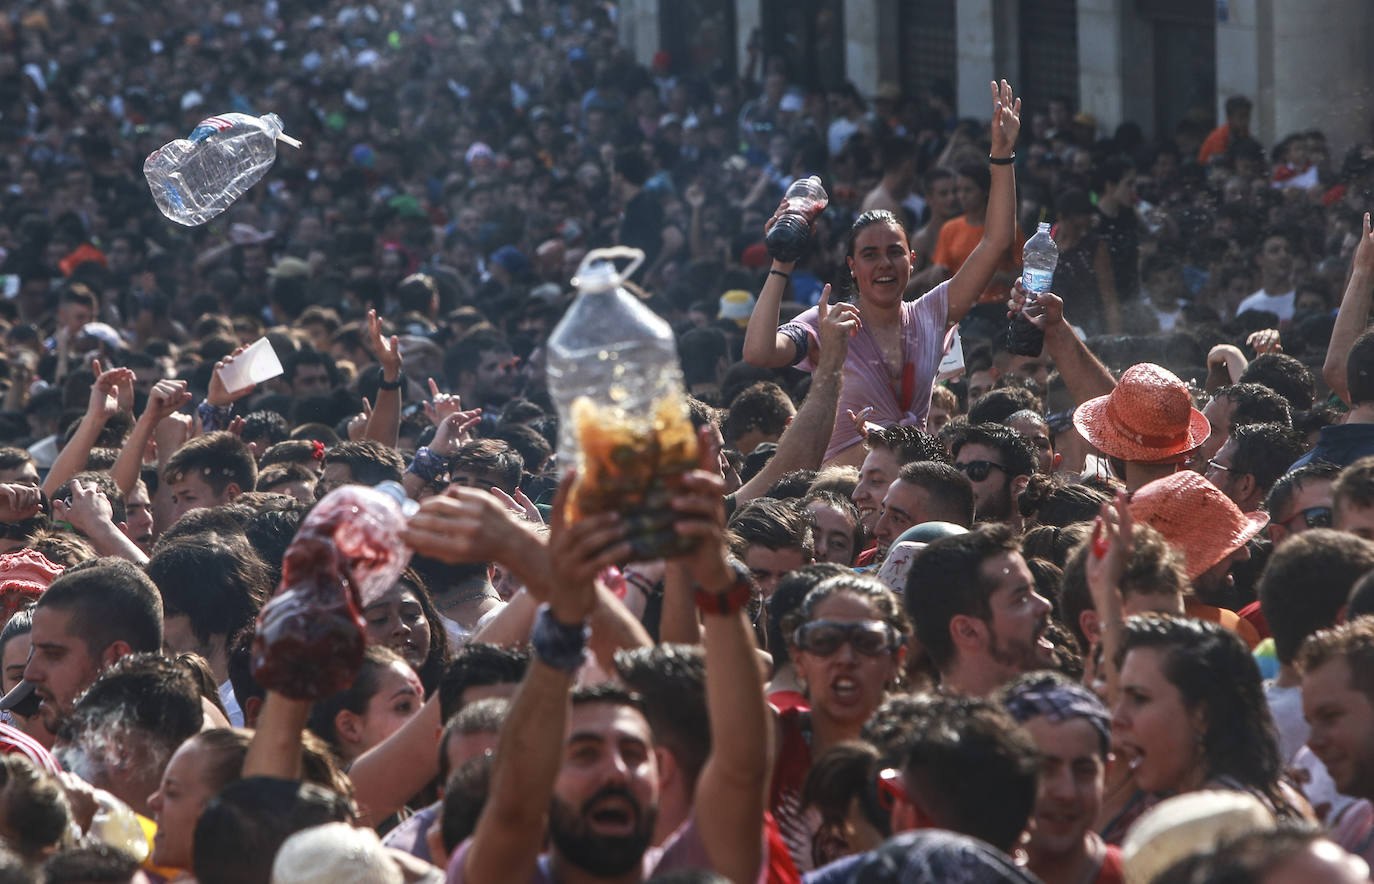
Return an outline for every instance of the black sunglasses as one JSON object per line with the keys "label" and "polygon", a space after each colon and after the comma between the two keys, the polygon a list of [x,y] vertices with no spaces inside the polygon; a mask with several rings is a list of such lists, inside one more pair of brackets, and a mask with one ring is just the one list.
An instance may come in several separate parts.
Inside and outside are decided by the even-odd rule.
{"label": "black sunglasses", "polygon": [[971,481],[978,482],[985,480],[993,468],[1006,472],[1006,467],[995,462],[983,460],[975,460],[964,463],[954,463],[955,469],[966,474]]}
{"label": "black sunglasses", "polygon": [[868,656],[881,656],[897,650],[902,645],[902,636],[894,627],[883,621],[844,622],[825,620],[818,620],[803,625],[797,629],[794,635],[794,643],[801,650],[817,656],[826,657],[835,654],[843,644],[849,643],[856,652]]}
{"label": "black sunglasses", "polygon": [[1291,530],[1290,523],[1299,518],[1303,519],[1307,528],[1330,527],[1333,523],[1333,508],[1329,506],[1314,506],[1299,511],[1278,523]]}

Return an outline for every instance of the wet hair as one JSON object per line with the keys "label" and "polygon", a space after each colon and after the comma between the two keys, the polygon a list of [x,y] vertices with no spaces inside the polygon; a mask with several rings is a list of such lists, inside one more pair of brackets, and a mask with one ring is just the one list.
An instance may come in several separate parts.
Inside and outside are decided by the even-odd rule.
{"label": "wet hair", "polygon": [[815,619],[817,608],[829,598],[842,594],[852,595],[868,603],[875,611],[879,619],[891,626],[904,637],[911,634],[911,622],[897,597],[886,585],[876,578],[852,573],[825,578],[808,592],[800,604],[783,622],[783,634],[790,644],[797,629]]}
{"label": "wet hair", "polygon": [[993,423],[962,425],[953,432],[950,450],[956,460],[963,447],[969,444],[977,444],[997,451],[1003,462],[1007,481],[1016,476],[1032,476],[1038,471],[1038,459],[1031,443],[1024,435],[1004,425]]}
{"label": "wet hair", "polygon": [[193,473],[200,475],[216,496],[221,496],[232,482],[242,493],[254,490],[257,473],[257,465],[250,450],[240,438],[226,431],[218,431],[192,439],[173,453],[162,472],[162,479],[170,485]]}
{"label": "wet hair", "polygon": [[852,741],[835,744],[815,759],[807,772],[801,793],[801,809],[815,808],[821,816],[821,831],[844,831],[848,822],[851,808],[856,806],[866,821],[885,838],[891,835],[891,815],[881,804],[877,785],[882,763],[877,749],[865,743]]}
{"label": "wet hair", "polygon": [[274,857],[282,843],[292,834],[303,829],[334,822],[351,822],[355,814],[351,801],[343,795],[313,783],[267,777],[251,777],[230,783],[208,802],[195,828],[193,843],[194,873],[199,884],[239,884],[269,881]]}
{"label": "wet hair", "polygon": [[858,216],[851,226],[847,237],[845,254],[848,259],[853,257],[857,238],[864,229],[875,224],[890,224],[902,232],[903,236],[907,236],[906,224],[889,210],[878,209],[867,211]]}
{"label": "wet hair", "polygon": [[140,863],[138,859],[126,852],[107,844],[96,842],[77,846],[67,847],[50,856],[43,864],[43,884],[127,884],[140,869]]}
{"label": "wet hair", "polygon": [[439,777],[443,782],[450,774],[447,748],[450,740],[456,737],[469,736],[480,734],[499,735],[509,712],[510,702],[507,698],[494,697],[475,701],[466,705],[444,724],[438,750]]}
{"label": "wet hair", "polygon": [[1053,525],[1040,525],[1030,529],[1021,537],[1021,553],[1026,559],[1037,558],[1044,559],[1064,569],[1071,552],[1089,535],[1090,525],[1080,522],[1061,527]]}
{"label": "wet hair", "polygon": [[449,460],[448,465],[450,476],[462,471],[493,476],[495,485],[508,495],[513,495],[519,486],[524,467],[523,459],[518,450],[508,443],[497,439],[480,439],[467,442]]}
{"label": "wet hair", "polygon": [[812,589],[828,578],[852,574],[852,569],[835,563],[816,562],[790,572],[781,577],[767,603],[768,617],[766,626],[768,651],[772,656],[775,671],[790,662],[789,643],[788,635],[784,631],[784,622],[803,602]]}
{"label": "wet hair", "polygon": [[260,443],[264,441],[270,446],[288,440],[290,428],[285,417],[275,411],[260,410],[249,413],[245,418],[241,438],[247,441],[259,442],[260,450],[264,448]]}
{"label": "wet hair", "polygon": [[1230,438],[1235,441],[1235,450],[1230,467],[1232,475],[1252,474],[1258,487],[1267,493],[1278,479],[1286,473],[1291,465],[1305,453],[1307,447],[1305,437],[1296,431],[1277,423],[1254,423],[1233,427]]}
{"label": "wet hair", "polygon": [[726,440],[733,445],[737,445],[739,438],[750,431],[757,431],[765,435],[780,436],[797,410],[781,386],[771,382],[758,382],[740,392],[729,404],[723,429]]}
{"label": "wet hair", "polygon": [[1034,518],[1037,525],[1064,527],[1079,522],[1092,520],[1098,515],[1101,505],[1111,499],[1103,492],[1079,483],[1066,483],[1062,478],[1052,475],[1038,474],[1032,476],[1025,489],[1018,497],[1018,510],[1024,518]]}
{"label": "wet hair", "polygon": [[641,709],[654,735],[655,744],[668,750],[682,771],[690,794],[711,751],[711,738],[705,688],[706,663],[704,650],[700,645],[665,644],[616,652],[614,659],[616,674],[626,687],[641,698]]}
{"label": "wet hair", "polygon": [[490,792],[490,785],[495,760],[493,755],[481,755],[467,761],[446,778],[440,817],[440,834],[445,850],[451,853],[474,833]]}
{"label": "wet hair", "polygon": [[145,573],[131,562],[113,556],[93,560],[79,569],[69,569],[55,579],[37,601],[38,608],[52,608],[69,612],[68,631],[82,639],[91,658],[98,659],[109,646],[118,641],[125,641],[133,651],[160,652],[162,647],[162,602],[155,584]]}
{"label": "wet hair", "polygon": [[973,836],[1010,853],[1025,828],[1035,805],[1041,754],[1030,736],[1001,708],[989,700],[941,696],[928,703],[912,731],[904,767],[908,795],[933,819],[937,827]]}
{"label": "wet hair", "polygon": [[236,728],[216,728],[202,731],[188,740],[196,742],[207,754],[203,777],[205,784],[211,793],[216,793],[232,782],[241,778],[243,766],[253,735],[251,730]]}
{"label": "wet hair", "polygon": [[401,483],[406,466],[403,458],[395,449],[372,440],[340,442],[326,453],[324,461],[326,466],[337,463],[342,464],[348,468],[355,483],[371,486],[386,481]]}
{"label": "wet hair", "polygon": [[1349,687],[1365,695],[1369,702],[1374,703],[1374,617],[1360,617],[1338,626],[1318,631],[1303,642],[1295,661],[1298,669],[1305,674],[1314,670],[1337,658],[1345,660],[1350,672]]}
{"label": "wet hair", "polygon": [[1209,621],[1160,615],[1146,615],[1127,618],[1117,664],[1118,668],[1133,649],[1156,649],[1162,653],[1164,677],[1179,691],[1186,709],[1202,711],[1207,726],[1201,742],[1209,779],[1225,776],[1266,797],[1280,815],[1290,815],[1291,807],[1278,787],[1282,772],[1275,726],[1264,695],[1260,674],[1246,644],[1236,635]]}
{"label": "wet hair", "polygon": [[[304,439],[289,439],[274,444],[261,455],[259,466],[263,469],[275,464],[297,464],[313,470],[316,463],[323,458],[323,450],[317,449],[312,441]],[[314,456],[318,450],[320,457]]]}
{"label": "wet hair", "polygon": [[[850,497],[828,490],[812,490],[799,499],[800,506],[808,509],[813,504],[820,504],[838,511],[853,525],[852,538],[852,547],[855,557],[861,551],[865,537],[865,530],[857,508]],[[821,540],[817,537],[818,554]]]}
{"label": "wet hair", "polygon": [[480,642],[471,642],[461,648],[448,664],[439,685],[441,717],[446,721],[462,708],[463,694],[468,688],[504,684],[517,685],[524,677],[530,661],[529,652]]}
{"label": "wet hair", "polygon": [[899,465],[917,461],[933,461],[949,463],[951,459],[944,445],[935,437],[914,427],[899,425],[868,433],[865,444],[867,449],[882,448],[893,452],[897,457]]}
{"label": "wet hair", "polygon": [[1265,501],[1264,510],[1274,517],[1287,508],[1292,499],[1302,488],[1307,481],[1315,480],[1334,481],[1341,472],[1341,467],[1322,461],[1316,461],[1290,471],[1278,478],[1270,489]]}
{"label": "wet hair", "polygon": [[[1123,598],[1139,594],[1167,594],[1182,598],[1190,586],[1182,557],[1165,539],[1159,531],[1144,523],[1135,523],[1132,533],[1131,552],[1119,585]],[[1060,608],[1062,621],[1086,652],[1090,644],[1081,627],[1081,614],[1095,608],[1086,577],[1086,562],[1092,540],[1086,530],[1080,542],[1070,554],[1064,567],[1061,583]]]}
{"label": "wet hair", "polygon": [[1002,424],[1013,415],[1023,411],[1031,411],[1038,416],[1044,407],[1039,398],[1028,388],[1017,386],[1000,386],[989,391],[972,403],[967,412],[968,423],[972,425],[987,423]]}
{"label": "wet hair", "polygon": [[805,558],[812,557],[815,549],[813,524],[809,514],[792,501],[782,501],[764,497],[750,501],[737,509],[730,519],[728,529],[732,536],[731,545],[734,554],[742,559],[748,547],[756,545],[772,550],[789,549],[800,550]]}
{"label": "wet hair", "polygon": [[917,553],[909,570],[903,596],[907,612],[915,626],[915,635],[936,667],[943,668],[953,660],[956,651],[949,632],[949,622],[957,615],[972,616],[985,621],[991,620],[990,598],[997,584],[983,575],[983,565],[989,559],[1008,553],[1019,553],[1017,537],[1006,524],[985,524],[967,533],[938,539]]}
{"label": "wet hair", "polygon": [[974,496],[972,484],[966,476],[947,463],[931,461],[920,461],[904,464],[899,470],[898,479],[921,489],[927,493],[926,505],[928,521],[944,521],[970,528],[974,519]]}
{"label": "wet hair", "polygon": [[1272,389],[1259,383],[1237,383],[1217,390],[1213,398],[1226,398],[1234,405],[1230,420],[1230,430],[1242,425],[1260,423],[1277,423],[1287,427],[1292,427],[1292,409],[1286,400]]}
{"label": "wet hair", "polygon": [[1310,635],[1335,623],[1355,584],[1364,574],[1374,570],[1374,544],[1353,535],[1329,529],[1315,528],[1292,536],[1273,552],[1260,577],[1258,591],[1261,608],[1274,640],[1277,659],[1282,664],[1291,663],[1303,641]]}
{"label": "wet hair", "polygon": [[375,644],[366,646],[361,667],[352,684],[347,688],[317,702],[312,706],[307,723],[308,728],[326,742],[337,753],[342,757],[343,746],[336,727],[336,719],[339,712],[346,710],[360,716],[365,714],[372,698],[379,692],[383,673],[397,663],[409,666],[399,654],[387,647]]}
{"label": "wet hair", "polygon": [[71,811],[65,791],[59,780],[38,767],[26,757],[16,752],[0,755],[0,802],[7,825],[6,846],[31,863],[41,859],[47,850],[57,845],[66,834],[71,821]]}
{"label": "wet hair", "polygon": [[154,760],[150,762],[161,769],[179,745],[200,731],[204,718],[199,687],[186,668],[155,651],[124,655],[106,668],[76,700],[70,717],[64,724],[64,734],[83,747],[89,756],[99,749],[90,742],[110,747],[114,755],[101,760],[113,766],[122,760],[117,745],[140,744],[153,752]]}
{"label": "wet hair", "polygon": [[1261,354],[1250,362],[1239,378],[1240,383],[1258,383],[1276,392],[1288,402],[1293,411],[1304,411],[1311,408],[1315,400],[1316,385],[1313,373],[1302,362],[1290,355],[1281,353]]}
{"label": "wet hair", "polygon": [[230,637],[252,623],[271,590],[267,568],[242,536],[209,533],[178,539],[158,547],[144,569],[157,586],[162,597],[165,618],[183,614],[188,616],[192,631],[201,647],[208,646],[215,634]]}

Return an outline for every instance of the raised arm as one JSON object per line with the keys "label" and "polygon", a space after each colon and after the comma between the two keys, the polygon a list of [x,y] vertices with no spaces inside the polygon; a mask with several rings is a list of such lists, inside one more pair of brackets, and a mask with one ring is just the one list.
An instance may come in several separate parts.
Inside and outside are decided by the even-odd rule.
{"label": "raised arm", "polygon": [[380,321],[375,310],[368,310],[368,332],[373,352],[381,367],[382,375],[374,406],[363,437],[394,448],[398,441],[401,418],[401,388],[404,383],[401,353],[397,336],[393,335],[387,338],[382,335]]}
{"label": "raised arm", "polygon": [[[1110,373],[1079,338],[1064,317],[1064,306],[1062,300],[1051,293],[1041,293],[1036,301],[1043,312],[1039,315],[1025,314],[1028,320],[1044,331],[1044,346],[1054,362],[1075,403],[1081,403],[1089,399],[1110,393],[1115,386],[1115,381]],[[1024,312],[1027,295],[1019,279],[1014,284],[1009,316]]]}
{"label": "raised arm", "polygon": [[1371,230],[1371,216],[1367,211],[1363,217],[1362,236],[1353,256],[1351,272],[1337,314],[1322,370],[1323,377],[1332,390],[1348,405],[1350,401],[1346,374],[1348,354],[1356,339],[1365,329],[1369,318],[1371,293],[1374,289],[1374,234]]}
{"label": "raised arm", "polygon": [[1125,492],[1119,492],[1113,502],[1103,504],[1095,522],[1085,563],[1085,572],[1099,626],[1103,669],[1106,676],[1108,707],[1113,706],[1117,696],[1119,677],[1116,660],[1124,634],[1124,615],[1120,584],[1131,555],[1133,523]]}
{"label": "raised arm", "polygon": [[563,755],[568,716],[568,696],[580,659],[576,646],[585,643],[585,627],[597,604],[595,576],[603,567],[630,556],[629,544],[623,541],[624,525],[616,514],[606,513],[588,517],[569,527],[563,520],[564,502],[572,476],[565,478],[554,504],[550,538],[550,555],[559,578],[544,585],[549,605],[541,610],[535,634],[533,659],[501,729],[488,798],[463,861],[463,880],[475,882],[526,881],[534,870],[543,841],[550,800]]}
{"label": "raised arm", "polygon": [[135,424],[111,471],[113,479],[122,494],[127,495],[132,491],[139,479],[147,444],[153,437],[159,423],[187,404],[193,396],[187,391],[187,382],[183,380],[162,380],[155,383],[149,395],[145,410]]}
{"label": "raised arm", "polygon": [[[1012,243],[1016,225],[1016,202],[1014,168],[1012,164],[994,162],[990,167],[991,182],[986,211],[983,237],[949,282],[947,322],[956,323],[966,315],[992,280],[998,264]],[[1006,160],[1011,158],[1020,126],[1020,98],[1015,98],[1008,82],[1004,80],[992,83],[993,116],[990,128],[991,138],[991,160]]]}
{"label": "raised arm", "polygon": [[120,395],[120,386],[127,383],[132,390],[133,371],[126,368],[117,368],[97,373],[97,378],[91,389],[87,409],[77,428],[60,453],[50,469],[42,486],[43,492],[51,498],[55,491],[72,476],[84,469],[92,447],[109,420],[121,410]]}
{"label": "raised arm", "polygon": [[728,563],[724,532],[723,482],[718,475],[701,468],[685,477],[683,492],[672,503],[679,515],[678,532],[701,538],[698,548],[682,561],[698,588],[698,605],[702,613],[706,664],[706,689],[712,747],[696,787],[694,819],[712,868],[736,884],[751,884],[757,879],[763,856],[764,789],[771,768],[768,709],[758,668],[754,637],[742,605],[748,599],[747,576],[736,572]]}
{"label": "raised arm", "polygon": [[[791,365],[797,353],[793,340],[778,332],[780,306],[787,289],[795,264],[774,259],[755,304],[747,326],[743,350],[744,362],[761,367],[781,367]],[[785,201],[779,207],[765,225],[765,236],[783,213]]]}
{"label": "raised arm", "polygon": [[849,342],[861,324],[856,307],[851,304],[828,305],[829,285],[824,288],[818,308],[821,341],[810,389],[802,405],[780,438],[775,454],[754,477],[736,492],[736,503],[741,504],[760,496],[785,474],[798,469],[817,469],[822,462],[833,432]]}

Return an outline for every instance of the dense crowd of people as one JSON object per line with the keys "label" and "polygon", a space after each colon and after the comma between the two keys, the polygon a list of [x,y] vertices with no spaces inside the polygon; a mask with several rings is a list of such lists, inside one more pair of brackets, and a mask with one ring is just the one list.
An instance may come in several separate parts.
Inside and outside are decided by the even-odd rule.
{"label": "dense crowd of people", "polygon": [[[0,19],[0,590],[0,884],[12,882],[824,882],[1368,881],[1374,847],[1374,332],[1366,332],[1374,290],[1374,140],[1335,159],[1318,129],[1258,143],[1246,97],[1229,98],[1219,127],[1203,112],[1151,142],[1129,122],[1108,136],[1067,100],[1024,106],[1007,81],[994,82],[983,119],[958,119],[943,86],[922,94],[810,88],[753,40],[742,71],[701,70],[662,51],[645,67],[618,40],[617,6],[584,0],[218,4],[22,3]],[[576,293],[571,280],[591,251],[617,244],[645,255],[623,288],[672,326],[698,458],[652,495],[667,557],[644,560],[641,516],[569,506],[578,475],[555,457],[566,409],[546,383],[549,337]],[[268,666],[260,612],[282,585],[288,549],[333,490],[392,482],[409,498],[404,569],[366,597],[335,587],[359,646],[343,689],[307,701]],[[293,138],[265,179],[209,225],[185,229],[159,214],[140,171],[149,152],[220,112],[279,113]],[[829,194],[798,261],[774,259],[765,243],[793,180],[813,173]],[[1060,250],[1051,293],[1026,292],[1020,244],[1044,221]],[[234,379],[263,340],[282,373],[245,387]],[[1038,354],[1007,346],[1010,322],[1039,330]],[[324,678],[332,658],[286,675]],[[629,483],[597,499],[645,498]],[[648,455],[619,452],[625,473]]]}

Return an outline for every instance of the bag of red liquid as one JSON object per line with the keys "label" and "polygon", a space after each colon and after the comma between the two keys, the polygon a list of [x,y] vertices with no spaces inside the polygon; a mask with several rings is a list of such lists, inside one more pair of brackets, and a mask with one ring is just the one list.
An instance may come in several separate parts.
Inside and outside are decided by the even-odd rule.
{"label": "bag of red liquid", "polygon": [[297,700],[316,700],[350,687],[360,669],[365,645],[363,607],[395,584],[411,553],[399,537],[406,518],[395,493],[350,484],[333,490],[320,501],[303,522],[284,556],[281,586],[259,614],[251,654],[252,673],[261,686]]}

